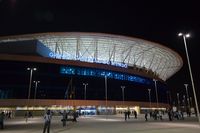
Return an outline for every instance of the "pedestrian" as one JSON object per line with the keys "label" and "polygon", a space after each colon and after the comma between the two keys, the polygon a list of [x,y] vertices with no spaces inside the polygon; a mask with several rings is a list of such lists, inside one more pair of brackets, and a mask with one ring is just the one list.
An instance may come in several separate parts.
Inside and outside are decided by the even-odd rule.
{"label": "pedestrian", "polygon": [[137,118],[137,113],[134,109],[134,114],[136,120]]}
{"label": "pedestrian", "polygon": [[77,122],[77,118],[76,120],[77,117],[77,115],[76,111],[73,111],[73,122]]}
{"label": "pedestrian", "polygon": [[183,111],[180,111],[181,119],[184,120],[184,116]]}
{"label": "pedestrian", "polygon": [[32,112],[30,110],[28,113],[28,117],[34,118],[33,117]]}
{"label": "pedestrian", "polygon": [[187,112],[187,117],[190,117],[191,115],[190,109],[188,108],[187,107],[186,114]]}
{"label": "pedestrian", "polygon": [[49,110],[47,110],[46,114],[44,116],[44,122],[45,120],[43,132],[44,133],[46,132],[47,129],[47,133],[51,132],[50,131],[51,117],[51,111]]}
{"label": "pedestrian", "polygon": [[161,109],[158,113],[158,115],[161,121],[162,119],[163,121],[162,117],[162,113]]}
{"label": "pedestrian", "polygon": [[146,111],[145,111],[145,121],[148,121],[148,117],[147,119],[148,116],[148,112]]}
{"label": "pedestrian", "polygon": [[150,111],[149,116],[150,114],[150,119],[152,116],[152,111]]}
{"label": "pedestrian", "polygon": [[127,121],[127,117],[128,113],[126,110],[124,113],[125,117],[125,121]]}
{"label": "pedestrian", "polygon": [[63,116],[61,122],[62,120],[63,126],[64,128],[66,126],[67,116],[66,110],[64,110],[62,116]]}
{"label": "pedestrian", "polygon": [[130,119],[130,114],[131,114],[130,110],[128,110],[127,115],[128,115],[128,119]]}
{"label": "pedestrian", "polygon": [[11,119],[11,110],[8,114],[8,118]]}
{"label": "pedestrian", "polygon": [[168,113],[169,122],[170,121],[172,121],[172,112],[169,108]]}
{"label": "pedestrian", "polygon": [[1,129],[4,129],[4,112],[1,112],[0,117],[0,125]]}
{"label": "pedestrian", "polygon": [[154,120],[157,120],[158,116],[158,111],[156,110],[154,110],[153,115]]}

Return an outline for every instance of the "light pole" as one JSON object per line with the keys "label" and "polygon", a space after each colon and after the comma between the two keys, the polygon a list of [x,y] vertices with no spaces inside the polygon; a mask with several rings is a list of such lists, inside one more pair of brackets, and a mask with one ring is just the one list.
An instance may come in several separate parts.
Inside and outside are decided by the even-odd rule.
{"label": "light pole", "polygon": [[122,92],[123,105],[124,107],[124,92],[125,86],[121,86]]}
{"label": "light pole", "polygon": [[169,91],[166,91],[166,93],[167,103],[170,104],[169,101]]}
{"label": "light pole", "polygon": [[193,106],[192,97],[190,97],[190,104],[192,108]]}
{"label": "light pole", "polygon": [[169,91],[167,91],[168,98],[169,102],[170,107],[172,103],[171,92]]}
{"label": "light pole", "polygon": [[188,88],[188,84],[184,84],[186,90],[187,102],[188,108],[190,112],[190,102],[189,97],[188,90],[187,86]]}
{"label": "light pole", "polygon": [[30,71],[30,75],[29,84],[28,97],[28,99],[30,99],[31,85],[32,81],[32,77],[33,71],[36,71],[38,69],[36,68],[27,68],[28,71]]}
{"label": "light pole", "polygon": [[180,102],[179,97],[179,93],[177,93],[177,108],[179,111],[180,107]]}
{"label": "light pole", "polygon": [[149,106],[151,109],[151,89],[148,89],[149,99]]}
{"label": "light pole", "polygon": [[184,108],[184,109],[188,109],[187,108],[185,100],[185,95],[183,95],[183,100],[182,101]]}
{"label": "light pole", "polygon": [[191,37],[190,36],[190,34],[187,34],[179,33],[178,36],[182,36],[184,41],[186,56],[187,56],[187,60],[189,69],[191,81],[193,90],[195,103],[197,114],[198,120],[200,125],[200,117],[199,112],[198,103],[196,95],[196,93],[194,85],[193,77],[191,68],[190,63],[190,61],[187,48],[186,39],[187,38]]}
{"label": "light pole", "polygon": [[155,84],[155,88],[156,96],[157,105],[157,109],[159,107],[158,102],[158,98],[157,85],[157,81],[158,80],[154,79],[153,80]]}
{"label": "light pole", "polygon": [[86,91],[88,83],[83,83],[84,87],[84,100],[86,100]]}
{"label": "light pole", "polygon": [[36,68],[27,68],[28,71],[30,71],[30,75],[29,84],[28,97],[28,102],[26,116],[26,123],[28,120],[28,109],[30,96],[31,91],[31,87],[32,79],[33,71],[36,71],[38,69]]}
{"label": "light pole", "polygon": [[106,108],[106,120],[107,118],[108,113],[107,108],[107,76],[105,74],[105,96]]}
{"label": "light pole", "polygon": [[[37,87],[40,82],[41,81],[32,81],[35,83],[35,87],[34,98],[34,106],[33,107],[36,105],[35,102],[36,97],[37,93]],[[33,110],[34,112],[34,107]]]}
{"label": "light pole", "polygon": [[41,81],[33,81],[35,84],[35,90],[34,95],[34,99],[36,99],[37,91],[37,87],[40,82]]}

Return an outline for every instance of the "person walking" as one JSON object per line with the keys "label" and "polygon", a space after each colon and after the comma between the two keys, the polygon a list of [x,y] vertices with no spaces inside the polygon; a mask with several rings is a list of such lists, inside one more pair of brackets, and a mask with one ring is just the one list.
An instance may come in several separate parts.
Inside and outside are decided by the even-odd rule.
{"label": "person walking", "polygon": [[46,132],[47,129],[47,133],[51,132],[50,131],[51,117],[51,111],[49,110],[47,110],[46,114],[44,116],[44,122],[45,120],[43,132],[44,133]]}
{"label": "person walking", "polygon": [[127,113],[128,119],[130,119],[130,115],[131,113],[129,109]]}
{"label": "person walking", "polygon": [[66,125],[67,118],[67,114],[66,110],[64,110],[62,116],[63,116],[61,122],[62,120],[63,126],[64,128]]}
{"label": "person walking", "polygon": [[76,111],[73,111],[73,122],[77,122],[77,115]]}
{"label": "person walking", "polygon": [[0,125],[1,129],[4,129],[4,112],[1,112],[0,117]]}
{"label": "person walking", "polygon": [[137,118],[137,113],[134,109],[134,114],[136,120]]}
{"label": "person walking", "polygon": [[162,113],[161,109],[158,113],[160,120],[164,120],[162,118]]}
{"label": "person walking", "polygon": [[124,113],[125,117],[125,121],[127,121],[128,112],[126,110]]}
{"label": "person walking", "polygon": [[148,112],[146,111],[145,111],[145,121],[148,121],[148,117],[147,119],[148,116]]}
{"label": "person walking", "polygon": [[168,115],[169,121],[172,121],[172,110],[170,108],[168,111]]}

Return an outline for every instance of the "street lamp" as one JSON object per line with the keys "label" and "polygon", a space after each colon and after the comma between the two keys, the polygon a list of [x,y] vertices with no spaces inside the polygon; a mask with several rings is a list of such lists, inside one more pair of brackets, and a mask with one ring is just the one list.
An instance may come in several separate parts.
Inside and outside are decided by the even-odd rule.
{"label": "street lamp", "polygon": [[29,86],[28,95],[28,99],[30,99],[31,85],[32,81],[32,77],[33,71],[36,71],[38,69],[36,68],[27,68],[28,71],[30,71],[30,75]]}
{"label": "street lamp", "polygon": [[149,99],[149,106],[151,109],[151,89],[148,89]]}
{"label": "street lamp", "polygon": [[190,61],[187,48],[186,39],[187,38],[191,37],[190,36],[190,34],[187,34],[179,33],[178,36],[182,36],[184,41],[186,55],[187,57],[187,61],[189,69],[191,81],[193,90],[195,103],[197,114],[198,120],[200,125],[200,118],[198,104],[197,100],[196,93],[194,85],[193,77],[191,68],[190,63]]}
{"label": "street lamp", "polygon": [[125,86],[121,86],[122,92],[123,105],[124,107],[124,92]]}
{"label": "street lamp", "polygon": [[184,84],[186,90],[187,102],[188,108],[190,112],[190,102],[189,97],[188,90],[187,86],[188,88],[188,84]]}
{"label": "street lamp", "polygon": [[86,100],[86,91],[88,83],[83,83],[84,87],[84,100]]}
{"label": "street lamp", "polygon": [[37,87],[40,82],[41,81],[33,81],[35,84],[35,88],[34,99],[36,99],[37,91]]}
{"label": "street lamp", "polygon": [[36,68],[27,68],[28,71],[30,71],[30,77],[29,84],[28,97],[28,101],[27,110],[26,119],[26,123],[28,120],[28,109],[30,96],[31,91],[31,87],[32,79],[33,71],[36,71],[38,69]]}
{"label": "street lamp", "polygon": [[157,109],[159,107],[158,102],[158,98],[157,85],[157,81],[158,80],[154,79],[153,80],[155,84],[156,97],[157,105]]}

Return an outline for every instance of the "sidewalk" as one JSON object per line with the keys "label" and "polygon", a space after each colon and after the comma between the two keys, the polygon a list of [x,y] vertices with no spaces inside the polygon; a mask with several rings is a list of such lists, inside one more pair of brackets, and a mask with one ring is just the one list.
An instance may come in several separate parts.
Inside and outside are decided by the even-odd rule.
{"label": "sidewalk", "polygon": [[[152,120],[148,120],[150,121],[145,122],[144,115],[140,115],[139,114],[138,119],[134,119],[133,116],[125,122],[123,115],[115,115],[113,116],[83,116],[79,118],[78,117],[78,122],[69,122],[67,123],[67,127],[62,127],[61,118],[62,117],[57,116],[53,116],[52,122],[51,125],[51,133],[69,133],[67,132],[74,133],[108,133],[131,133],[135,132],[144,133],[161,133],[159,132],[166,133],[199,133],[200,129],[200,125],[199,127],[196,117],[187,118],[186,116],[185,120],[179,120],[169,121],[165,116],[163,121],[157,120],[158,121]],[[0,130],[1,133],[42,133],[43,129],[43,118],[41,117],[28,118],[28,123],[26,123],[24,118],[20,117],[17,118],[8,120],[5,121],[5,128],[4,130]]]}

